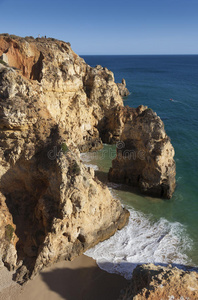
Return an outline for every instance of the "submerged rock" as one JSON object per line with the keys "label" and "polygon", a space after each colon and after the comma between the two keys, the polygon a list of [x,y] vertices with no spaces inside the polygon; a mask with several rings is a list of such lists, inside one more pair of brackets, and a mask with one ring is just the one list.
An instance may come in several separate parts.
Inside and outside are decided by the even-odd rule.
{"label": "submerged rock", "polygon": [[118,300],[141,300],[145,299],[152,300],[167,299],[176,300],[180,299],[185,300],[191,299],[193,300],[198,299],[198,273],[194,271],[187,271],[179,270],[178,268],[169,266],[167,267],[160,266],[156,266],[152,264],[144,265],[137,266],[133,273],[133,276],[131,282],[127,288],[123,291]]}

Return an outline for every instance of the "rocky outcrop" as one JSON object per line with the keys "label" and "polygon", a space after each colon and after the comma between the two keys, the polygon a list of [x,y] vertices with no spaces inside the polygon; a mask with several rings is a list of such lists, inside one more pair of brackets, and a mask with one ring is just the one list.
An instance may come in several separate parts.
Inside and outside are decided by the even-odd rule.
{"label": "rocky outcrop", "polygon": [[7,55],[9,67],[0,63],[0,202],[0,260],[10,269],[16,270],[16,280],[21,283],[33,276],[45,266],[62,259],[70,260],[95,244],[108,238],[127,223],[129,213],[122,207],[120,202],[112,197],[107,187],[96,179],[93,170],[84,166],[80,159],[79,149],[87,150],[102,147],[97,126],[98,121],[110,107],[122,101],[112,77],[110,81],[108,76],[112,72],[102,68],[92,68],[86,65],[84,61],[75,54],[67,43],[49,39],[29,40],[0,36],[0,49]]}
{"label": "rocky outcrop", "polygon": [[[50,114],[63,130],[68,140],[75,142],[81,151],[88,151],[103,148],[97,127],[99,122],[107,113],[111,109],[117,105],[123,106],[123,102],[118,90],[117,86],[114,81],[114,74],[106,68],[99,66],[92,68],[84,62],[85,61],[72,51],[70,44],[58,40],[41,38],[35,39],[29,37],[25,38],[6,36],[8,35],[0,35],[0,55],[6,55],[9,66],[20,71],[21,76],[28,80],[31,79],[31,88],[45,105]],[[13,83],[12,88],[10,87],[3,93],[9,92],[9,96],[15,97],[16,92]]]}
{"label": "rocky outcrop", "polygon": [[126,86],[126,83],[125,78],[124,80],[123,78],[121,83],[117,83],[118,88],[120,96],[123,97],[127,97],[130,93]]}
{"label": "rocky outcrop", "polygon": [[175,188],[175,172],[174,149],[169,138],[166,134],[164,129],[164,125],[162,121],[155,112],[148,108],[140,105],[137,109],[117,106],[114,110],[110,111],[108,116],[103,119],[100,123],[100,129],[102,140],[108,143],[113,143],[117,142],[117,156],[112,163],[112,167],[109,171],[108,177],[110,181],[127,184],[133,186],[139,187],[142,193],[158,197],[171,198]]}
{"label": "rocky outcrop", "polygon": [[[21,282],[34,275],[45,266],[61,259],[71,259],[97,243],[111,236],[117,229],[121,229],[127,222],[128,214],[119,201],[114,199],[107,188],[95,178],[93,171],[82,164],[79,157],[80,152],[96,150],[102,147],[102,140],[111,143],[118,142],[118,155],[109,176],[113,180],[133,184],[137,183],[143,191],[170,197],[174,186],[174,151],[164,130],[163,124],[157,115],[143,106],[136,109],[124,107],[113,73],[106,68],[99,66],[92,68],[81,58],[72,51],[70,44],[52,39],[39,38],[35,40],[31,37],[23,38],[0,34],[0,55],[4,59],[0,63],[0,220],[0,256],[3,263],[10,269],[17,270],[16,279]],[[129,163],[126,164],[126,151],[137,151],[146,155],[144,160],[139,157],[133,166],[131,157],[127,157]]]}
{"label": "rocky outcrop", "polygon": [[133,273],[132,281],[125,291],[123,291],[118,300],[141,300],[145,299],[152,300],[166,299],[177,300],[193,300],[198,299],[198,273],[194,271],[184,271],[177,268],[169,267],[156,266],[152,264],[137,266]]}
{"label": "rocky outcrop", "polygon": [[[174,152],[169,140],[165,133],[162,121],[149,110],[143,108],[133,109],[124,106],[117,86],[114,81],[114,74],[106,68],[99,66],[92,68],[85,63],[83,59],[74,53],[69,44],[52,39],[14,38],[7,36],[0,36],[0,55],[6,54],[9,65],[18,70],[23,78],[31,81],[29,87],[46,107],[47,110],[64,134],[67,143],[74,142],[81,151],[96,150],[102,148],[102,141],[108,143],[115,143],[121,140],[124,146],[119,151],[119,157],[122,150],[131,152],[144,153],[145,159],[134,159],[134,155],[127,163],[125,158],[121,161],[121,157],[113,162],[113,166],[109,174],[109,180],[139,186],[141,191],[156,196],[170,198],[175,188],[175,166],[173,158]],[[3,87],[1,93],[7,97],[14,97],[17,93],[14,83]],[[125,89],[126,85],[124,79],[121,85]],[[134,122],[138,122],[134,128]]]}

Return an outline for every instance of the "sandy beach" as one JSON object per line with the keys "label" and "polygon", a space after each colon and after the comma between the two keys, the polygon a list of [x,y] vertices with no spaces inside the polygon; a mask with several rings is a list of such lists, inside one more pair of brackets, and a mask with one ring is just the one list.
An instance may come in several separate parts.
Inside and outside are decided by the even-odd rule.
{"label": "sandy beach", "polygon": [[127,284],[127,280],[120,276],[115,274],[110,274],[100,269],[92,258],[83,255],[70,262],[65,262],[65,261],[57,263],[50,267],[44,270],[37,276],[22,287],[12,281],[12,273],[3,268],[0,271],[0,300],[33,300],[37,299],[42,300],[59,300],[63,299],[70,300],[116,300],[118,297],[121,289]]}

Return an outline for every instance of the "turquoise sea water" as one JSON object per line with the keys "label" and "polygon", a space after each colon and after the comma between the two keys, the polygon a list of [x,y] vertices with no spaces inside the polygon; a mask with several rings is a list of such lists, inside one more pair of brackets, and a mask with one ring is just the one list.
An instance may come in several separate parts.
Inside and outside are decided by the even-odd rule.
{"label": "turquoise sea water", "polygon": [[[99,64],[114,72],[116,82],[121,82],[122,78],[126,79],[127,86],[131,94],[124,100],[124,104],[132,107],[136,107],[141,104],[146,105],[154,110],[164,121],[166,132],[170,137],[176,153],[175,157],[177,172],[177,187],[172,200],[155,199],[142,196],[123,186],[114,186],[113,193],[126,205],[130,208],[133,219],[137,221],[137,226],[130,229],[129,236],[125,231],[120,238],[120,243],[127,244],[125,253],[123,254],[124,247],[120,247],[120,252],[115,255],[111,241],[94,249],[90,254],[95,258],[104,257],[100,264],[111,271],[107,262],[111,261],[118,273],[123,273],[114,265],[119,260],[136,263],[150,262],[169,262],[194,265],[198,265],[198,150],[198,55],[150,56],[84,56],[85,61],[92,66]],[[89,163],[99,165],[99,176],[103,176],[103,180],[111,164],[112,153],[115,153],[115,146],[105,146],[103,150],[99,152],[94,156],[87,157]],[[137,246],[137,235],[141,246],[137,253],[133,254],[131,240],[135,240]],[[154,252],[149,252],[152,248],[156,248]],[[147,229],[148,234],[144,236]]]}

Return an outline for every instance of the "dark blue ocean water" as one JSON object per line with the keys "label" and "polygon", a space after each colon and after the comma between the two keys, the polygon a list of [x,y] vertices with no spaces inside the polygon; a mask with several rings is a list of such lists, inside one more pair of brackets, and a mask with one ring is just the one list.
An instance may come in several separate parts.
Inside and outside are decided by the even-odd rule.
{"label": "dark blue ocean water", "polygon": [[[174,195],[171,200],[163,201],[156,201],[144,198],[137,200],[133,194],[133,198],[128,192],[127,196],[119,195],[123,199],[127,197],[127,203],[131,202],[131,206],[140,212],[151,215],[156,221],[163,217],[170,222],[182,224],[185,228],[187,236],[192,242],[191,249],[185,252],[194,264],[198,265],[198,55],[180,55],[154,56],[150,55],[140,56],[134,56],[83,56],[86,62],[93,67],[99,64],[109,69],[114,72],[116,82],[121,82],[122,78],[125,78],[129,90],[131,94],[124,100],[125,105],[136,107],[141,104],[146,105],[156,111],[164,122],[166,131],[170,137],[176,153],[175,157],[177,172],[177,187]],[[174,101],[169,101],[171,97]]]}

